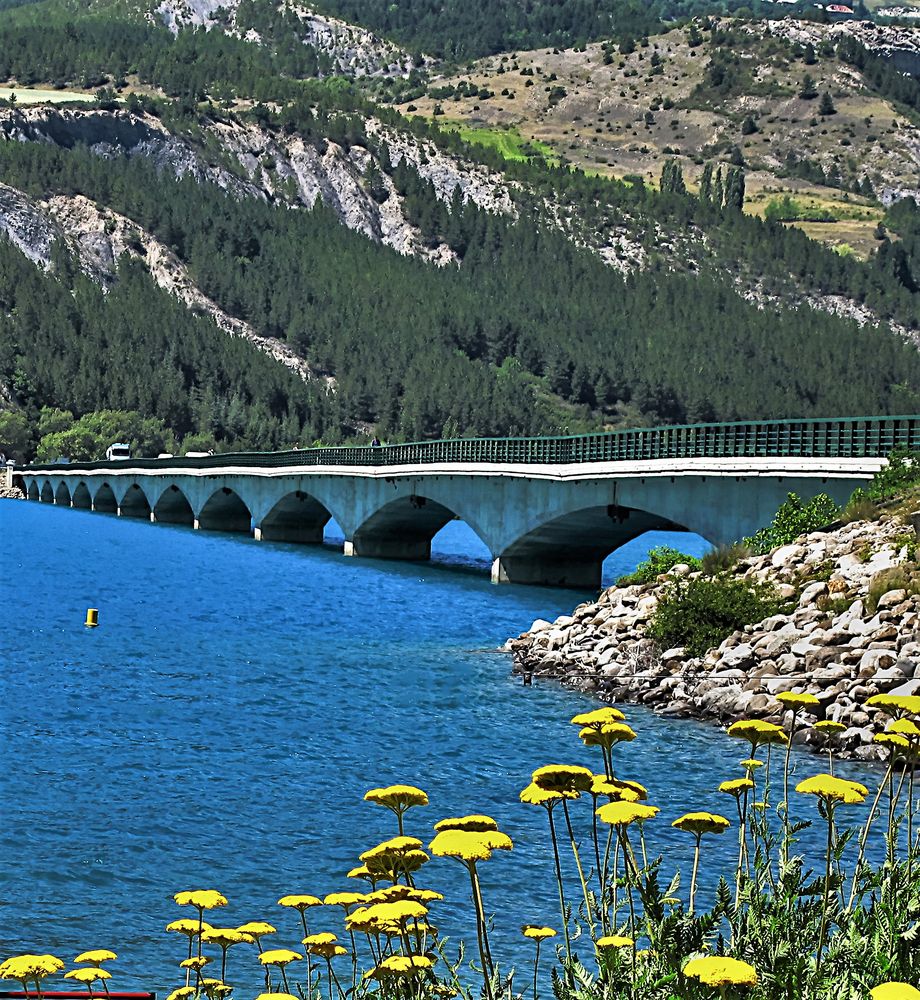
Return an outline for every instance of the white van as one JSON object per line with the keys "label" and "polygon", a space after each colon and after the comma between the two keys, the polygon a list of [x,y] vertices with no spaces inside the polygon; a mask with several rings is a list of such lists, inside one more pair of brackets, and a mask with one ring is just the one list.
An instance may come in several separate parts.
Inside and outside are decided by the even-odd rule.
{"label": "white van", "polygon": [[105,456],[107,461],[131,459],[130,445],[125,443],[114,443],[107,448]]}

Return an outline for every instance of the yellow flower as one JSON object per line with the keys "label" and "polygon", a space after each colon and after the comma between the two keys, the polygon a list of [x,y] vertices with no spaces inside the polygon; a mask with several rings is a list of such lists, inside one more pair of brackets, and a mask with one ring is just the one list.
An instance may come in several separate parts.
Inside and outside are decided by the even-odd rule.
{"label": "yellow flower", "polygon": [[834,735],[844,731],[847,727],[843,724],[832,720],[822,720],[814,724],[813,728],[826,735]]}
{"label": "yellow flower", "polygon": [[259,960],[262,965],[276,965],[283,967],[295,961],[303,960],[303,956],[293,951],[286,949],[276,949],[262,952],[259,956]]}
{"label": "yellow flower", "polygon": [[348,953],[345,947],[335,942],[325,942],[310,946],[309,950],[310,954],[317,955],[327,959],[344,955]]}
{"label": "yellow flower", "polygon": [[739,797],[742,793],[753,790],[755,786],[752,780],[746,777],[744,778],[725,780],[718,786],[718,791]]}
{"label": "yellow flower", "polygon": [[[539,787],[535,783],[531,782],[527,787],[522,790],[519,796],[521,802],[525,804],[543,805],[549,807],[560,801],[563,797],[562,793],[546,791]],[[568,798],[578,798],[578,793],[565,795]]]}
{"label": "yellow flower", "polygon": [[604,822],[617,826],[626,825],[636,822],[642,822],[655,816],[660,812],[660,808],[639,803],[625,802],[614,802],[603,805],[596,810],[597,816]]}
{"label": "yellow flower", "polygon": [[760,745],[777,744],[788,744],[788,737],[780,726],[760,720],[740,720],[729,726],[727,732],[729,736],[745,739],[750,743],[753,749]]}
{"label": "yellow flower", "polygon": [[195,890],[178,892],[174,896],[174,901],[180,905],[190,905],[202,910],[227,906],[227,898],[215,890]]}
{"label": "yellow flower", "polygon": [[322,905],[322,900],[315,896],[307,894],[296,894],[292,895],[287,895],[278,900],[278,905],[296,909],[302,912],[308,908],[315,906]]}
{"label": "yellow flower", "polygon": [[796,786],[796,791],[803,794],[812,794],[828,802],[839,802],[845,804],[862,804],[868,793],[867,787],[859,783],[822,773],[804,780]]}
{"label": "yellow flower", "polygon": [[588,768],[574,765],[546,765],[535,770],[532,775],[532,780],[541,790],[558,793],[566,798],[577,798],[581,792],[589,791],[594,775]]}
{"label": "yellow flower", "polygon": [[526,937],[533,940],[540,941],[557,936],[557,932],[551,927],[526,924],[522,928],[522,934]]}
{"label": "yellow flower", "polygon": [[920,737],[920,725],[909,719],[903,718],[892,722],[888,729],[889,732],[897,733],[907,737],[910,741]]}
{"label": "yellow flower", "polygon": [[714,956],[708,956],[690,960],[683,970],[684,976],[697,979],[704,984],[716,988],[728,986],[754,986],[758,980],[755,968],[745,962],[728,957]]}
{"label": "yellow flower", "polygon": [[871,1000],[920,1000],[920,990],[906,983],[890,981],[879,985],[870,990],[870,994]]}
{"label": "yellow flower", "polygon": [[443,894],[433,890],[412,888],[406,898],[410,899],[417,902],[426,903],[434,901],[440,901],[444,899]]}
{"label": "yellow flower", "polygon": [[636,734],[632,728],[625,723],[611,722],[598,727],[585,727],[580,730],[579,736],[586,746],[602,746],[608,749],[618,742],[630,742],[636,739]]}
{"label": "yellow flower", "polygon": [[906,737],[896,732],[882,732],[874,735],[873,742],[883,745],[890,746],[892,750],[896,749],[907,750],[911,749],[911,743]]}
{"label": "yellow flower", "polygon": [[203,992],[210,998],[227,996],[232,990],[232,986],[224,983],[220,980],[215,978],[205,978],[200,981],[200,986]]}
{"label": "yellow flower", "polygon": [[64,974],[64,979],[73,979],[85,985],[89,985],[98,980],[111,979],[111,974],[108,970],[98,967],[93,966],[74,969]]}
{"label": "yellow flower", "polygon": [[595,942],[597,949],[608,949],[634,946],[634,940],[628,936],[614,935],[607,935],[599,939]]}
{"label": "yellow flower", "polygon": [[236,928],[239,932],[247,934],[256,940],[265,935],[269,935],[277,933],[276,928],[272,925],[263,921],[250,921]]}
{"label": "yellow flower", "polygon": [[415,850],[422,847],[422,841],[414,837],[398,836],[389,839],[362,853],[358,858],[366,864],[370,860],[389,854],[403,853],[410,850]]}
{"label": "yellow flower", "polygon": [[497,831],[478,833],[456,830],[449,830],[437,834],[428,847],[438,857],[452,857],[466,863],[489,859],[493,850],[511,850],[513,846],[511,839],[505,834]]}
{"label": "yellow flower", "polygon": [[201,932],[212,929],[208,922],[201,922],[199,926],[199,921],[186,918],[182,918],[167,924],[165,930],[168,932],[176,932],[184,934],[190,937],[195,937]]}
{"label": "yellow flower", "polygon": [[188,968],[193,970],[200,971],[205,965],[209,964],[212,960],[209,956],[196,956],[179,962],[180,968]]}
{"label": "yellow flower", "polygon": [[429,911],[423,904],[408,900],[401,900],[387,903],[378,903],[363,907],[346,916],[345,920],[346,928],[366,933],[382,932],[387,933],[399,933],[400,928],[409,920],[425,917]]}
{"label": "yellow flower", "polygon": [[309,948],[311,945],[332,943],[337,941],[337,935],[330,932],[319,932],[303,938],[302,942],[305,947]]}
{"label": "yellow flower", "polygon": [[819,700],[814,694],[804,693],[783,692],[776,695],[777,699],[786,707],[796,709],[816,706],[820,704]]}
{"label": "yellow flower", "polygon": [[0,979],[12,979],[22,982],[26,980],[38,980],[62,970],[65,963],[55,956],[47,954],[40,955],[32,954],[26,954],[8,959],[0,965]]}
{"label": "yellow flower", "polygon": [[213,943],[223,947],[224,946],[228,947],[237,944],[246,943],[250,944],[254,943],[254,938],[249,934],[238,930],[234,928],[213,928],[202,933],[202,941],[206,943]]}
{"label": "yellow flower", "polygon": [[901,695],[879,694],[869,698],[865,704],[870,707],[877,707],[891,714],[902,712],[914,715],[920,715],[920,695]]}
{"label": "yellow flower", "polygon": [[351,869],[348,873],[346,877],[353,878],[359,878],[371,882],[376,881],[376,876],[368,869],[366,865],[361,865]]}
{"label": "yellow flower", "polygon": [[590,791],[593,796],[605,796],[612,800],[637,802],[642,797],[638,791],[625,782],[615,780],[611,782],[604,774],[596,774],[593,778]]}
{"label": "yellow flower", "polygon": [[498,824],[493,818],[483,815],[469,815],[464,817],[443,819],[434,825],[434,831],[439,832],[450,830],[460,830],[470,832],[482,832],[498,830]]}
{"label": "yellow flower", "polygon": [[74,960],[75,963],[84,963],[98,966],[103,962],[116,960],[117,956],[115,952],[105,949],[97,949],[84,952],[77,956]]}
{"label": "yellow flower", "polygon": [[407,956],[401,955],[391,955],[384,959],[373,972],[383,975],[408,976],[416,975],[433,967],[433,962],[429,957],[418,955]]}
{"label": "yellow flower", "polygon": [[571,720],[571,724],[583,727],[592,727],[599,728],[608,723],[624,721],[626,717],[621,711],[611,706],[606,706],[594,710],[577,714]]}
{"label": "yellow flower", "polygon": [[672,827],[700,836],[705,833],[724,833],[730,826],[730,821],[724,817],[707,812],[695,812],[685,814],[671,823]]}
{"label": "yellow flower", "polygon": [[168,995],[167,1000],[188,1000],[197,992],[195,987],[190,986],[178,988]]}
{"label": "yellow flower", "polygon": [[750,758],[739,761],[740,765],[745,768],[746,771],[750,772],[764,766],[764,762],[754,758]]}
{"label": "yellow flower", "polygon": [[344,891],[327,894],[323,900],[324,905],[337,905],[346,908],[365,903],[367,899],[366,894]]}
{"label": "yellow flower", "polygon": [[422,789],[409,785],[396,784],[383,788],[370,789],[364,796],[364,800],[382,805],[394,811],[402,812],[413,806],[425,806],[429,804],[428,796]]}

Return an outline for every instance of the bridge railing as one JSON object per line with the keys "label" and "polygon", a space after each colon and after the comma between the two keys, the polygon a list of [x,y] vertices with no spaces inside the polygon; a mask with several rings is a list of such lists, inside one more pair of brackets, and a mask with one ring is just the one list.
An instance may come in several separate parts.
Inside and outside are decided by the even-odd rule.
{"label": "bridge railing", "polygon": [[883,457],[898,449],[920,450],[920,415],[746,422],[669,426],[560,437],[457,439],[377,446],[326,447],[278,452],[221,453],[197,458],[136,459],[59,464],[35,463],[20,472],[60,472],[64,468],[75,470],[161,467],[199,469],[231,465],[241,467],[338,466],[411,466],[447,463],[494,464],[563,464],[705,457]]}

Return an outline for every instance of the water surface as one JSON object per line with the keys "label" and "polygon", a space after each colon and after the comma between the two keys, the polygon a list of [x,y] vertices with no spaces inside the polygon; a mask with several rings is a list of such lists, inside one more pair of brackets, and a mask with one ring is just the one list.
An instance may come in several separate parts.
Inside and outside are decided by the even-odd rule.
{"label": "water surface", "polygon": [[[264,918],[279,927],[276,946],[298,947],[299,926],[275,901],[286,893],[362,888],[344,877],[362,851],[395,832],[393,815],[361,800],[368,787],[400,781],[426,788],[432,805],[408,813],[406,830],[429,842],[435,820],[478,811],[493,815],[516,842],[513,854],[497,854],[482,870],[486,908],[495,912],[493,948],[502,965],[522,964],[530,953],[518,934],[522,922],[559,923],[544,811],[516,801],[534,766],[554,761],[601,765],[580,743],[569,716],[595,703],[549,683],[524,689],[496,648],[539,617],[554,618],[581,599],[577,592],[489,585],[486,559],[462,524],[452,523],[435,541],[441,564],[419,565],[343,558],[336,549],[271,544],[32,503],[0,501],[4,543],[0,782],[0,958],[23,951],[53,952],[68,960],[86,948],[109,947],[120,953],[112,986],[167,990],[180,983],[174,966],[183,956],[183,941],[162,932],[167,921],[189,915],[170,900],[177,889],[218,888],[232,903],[213,920],[224,927]],[[663,815],[649,827],[652,850],[665,852],[667,874],[692,858],[691,838],[670,828],[670,821],[688,808],[724,811],[732,804],[714,790],[720,780],[737,774],[743,747],[709,725],[661,719],[635,707],[628,714],[640,737],[620,754],[621,774],[645,782]],[[431,915],[445,937],[473,940],[466,876],[455,862],[433,859],[418,882],[446,893]],[[247,998],[261,985],[254,958],[246,947],[231,953],[228,977]],[[717,866],[733,866],[734,836],[712,839],[703,879],[709,889]],[[607,562],[608,575],[620,572],[641,557],[636,545]],[[584,801],[573,808],[580,835],[588,836],[591,812]],[[314,925],[342,932],[337,911],[316,913]],[[99,608],[100,628],[83,628],[86,608]],[[802,757],[799,772],[821,770],[818,760]],[[700,552],[702,539],[684,538]]]}

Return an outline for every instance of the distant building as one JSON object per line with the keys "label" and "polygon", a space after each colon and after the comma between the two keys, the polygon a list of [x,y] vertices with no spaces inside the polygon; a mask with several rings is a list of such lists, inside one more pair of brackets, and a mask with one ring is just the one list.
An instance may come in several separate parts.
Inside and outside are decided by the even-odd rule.
{"label": "distant building", "polygon": [[847,6],[840,4],[830,4],[825,8],[828,12],[842,14],[853,15],[853,9]]}

